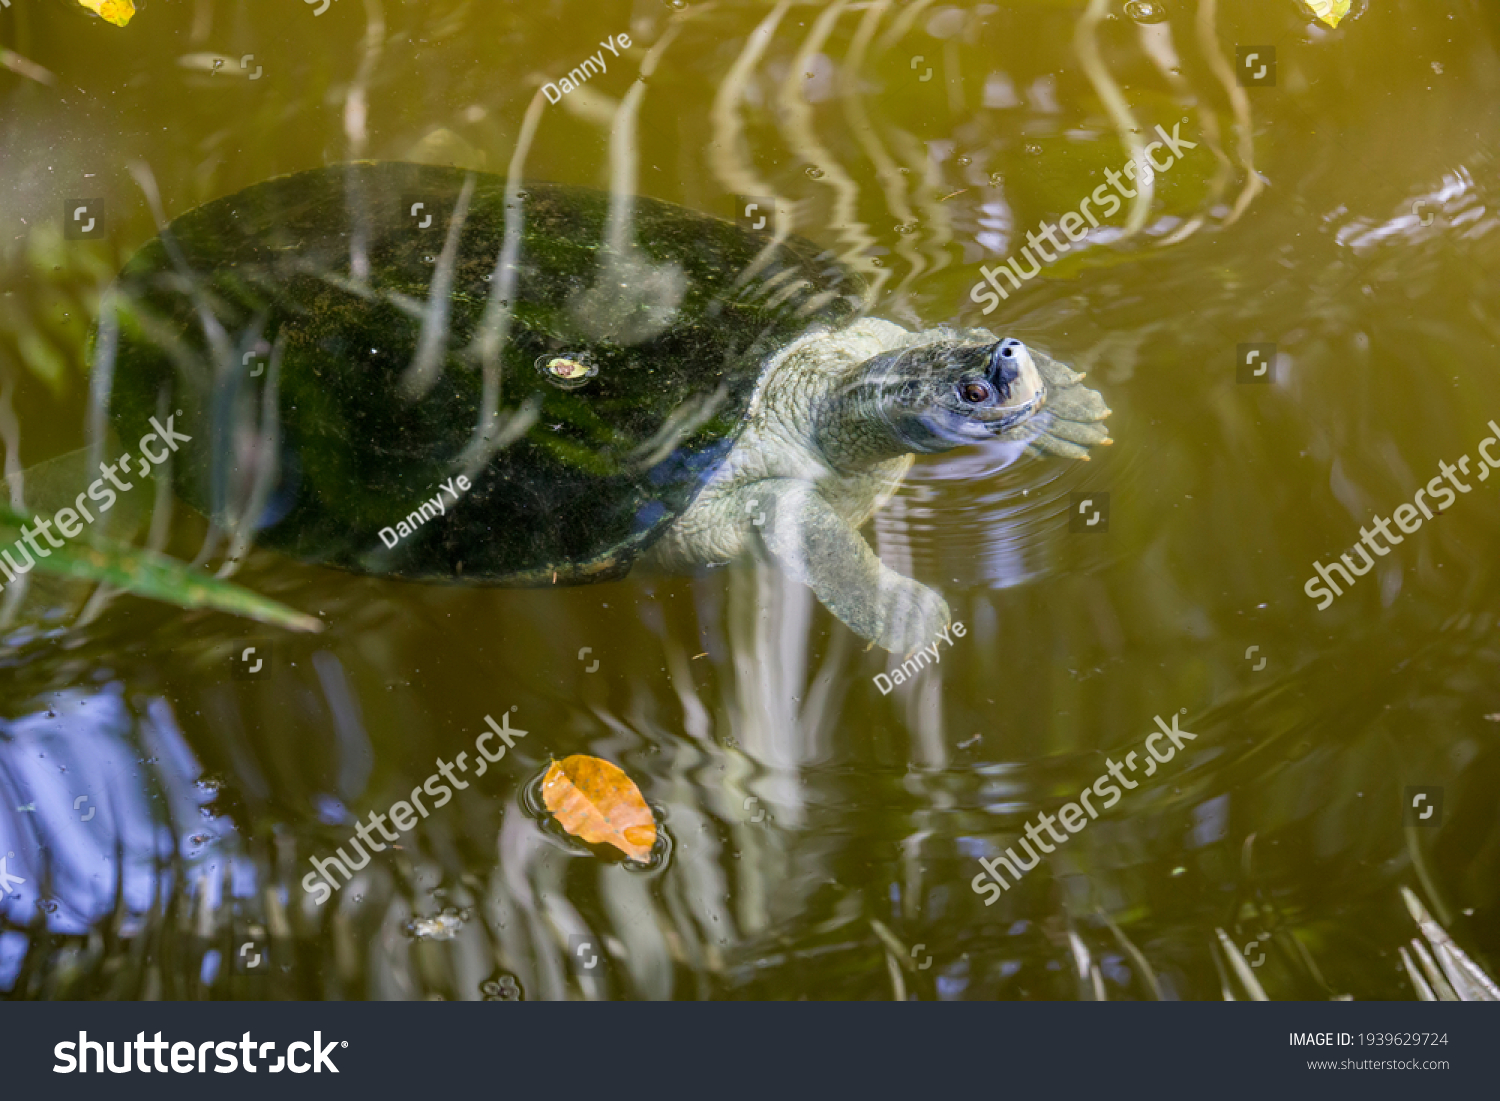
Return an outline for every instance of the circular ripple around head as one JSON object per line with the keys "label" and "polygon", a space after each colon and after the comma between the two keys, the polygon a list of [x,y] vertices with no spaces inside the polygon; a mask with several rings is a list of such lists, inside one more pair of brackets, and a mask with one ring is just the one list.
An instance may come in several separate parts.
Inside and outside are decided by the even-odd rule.
{"label": "circular ripple around head", "polygon": [[1055,459],[1020,458],[1019,445],[998,442],[943,455],[920,458],[899,490],[875,516],[875,545],[881,560],[901,573],[969,587],[1006,588],[1047,576],[1061,566],[1058,539],[1066,538],[1073,492],[1109,492],[1116,511],[1127,506],[1142,478],[1140,449],[1109,452],[1109,462],[1071,463]]}

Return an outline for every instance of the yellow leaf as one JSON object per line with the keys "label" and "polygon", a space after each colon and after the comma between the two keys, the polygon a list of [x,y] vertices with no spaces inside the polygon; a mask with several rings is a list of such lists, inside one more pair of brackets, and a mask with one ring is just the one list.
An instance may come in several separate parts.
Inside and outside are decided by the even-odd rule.
{"label": "yellow leaf", "polygon": [[1307,5],[1318,19],[1335,29],[1340,21],[1350,12],[1351,0],[1304,0]]}
{"label": "yellow leaf", "polygon": [[81,5],[113,25],[124,27],[136,13],[133,0],[77,0]]}
{"label": "yellow leaf", "polygon": [[543,779],[542,792],[544,804],[568,833],[586,842],[611,844],[632,859],[643,862],[648,860],[656,839],[656,825],[652,814],[636,784],[620,769],[608,761],[585,755],[575,755],[551,763]]}

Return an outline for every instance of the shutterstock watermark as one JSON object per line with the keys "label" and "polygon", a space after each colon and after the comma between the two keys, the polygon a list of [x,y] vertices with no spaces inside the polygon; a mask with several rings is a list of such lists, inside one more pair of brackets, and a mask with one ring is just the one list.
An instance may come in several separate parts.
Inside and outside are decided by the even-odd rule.
{"label": "shutterstock watermark", "polygon": [[[59,509],[50,520],[41,516],[31,516],[31,525],[20,527],[21,537],[8,548],[0,549],[0,573],[11,583],[34,568],[38,559],[50,557],[51,549],[62,549],[66,544],[51,533],[54,524],[63,539],[72,539],[83,533],[85,523],[92,524],[96,519],[85,502],[86,497],[101,515],[115,505],[118,496],[134,488],[135,483],[121,477],[148,477],[156,465],[162,464],[176,452],[179,442],[189,442],[193,437],[176,431],[174,425],[176,412],[163,427],[154,416],[149,419],[154,430],[141,438],[137,448],[145,458],[136,459],[138,474],[131,473],[132,452],[126,452],[112,463],[100,463],[101,476],[76,496],[73,506]],[[152,441],[157,441],[158,453],[151,448]]]}
{"label": "shutterstock watermark", "polygon": [[[1500,469],[1500,453],[1492,457],[1487,448],[1500,442],[1500,425],[1491,419],[1486,425],[1494,434],[1481,442],[1477,449],[1482,461],[1476,465],[1476,474],[1469,471],[1470,456],[1461,456],[1456,465],[1439,462],[1439,473],[1414,495],[1413,502],[1399,505],[1393,512],[1394,523],[1406,534],[1413,534],[1421,528],[1424,519],[1433,519],[1434,513],[1424,498],[1429,496],[1440,512],[1455,503],[1458,493],[1468,494],[1474,488],[1457,477],[1461,473],[1485,481],[1490,475],[1491,469]],[[1391,520],[1377,515],[1369,524],[1375,531],[1360,529],[1361,540],[1351,549],[1363,560],[1363,568],[1357,567],[1348,553],[1341,554],[1340,559],[1325,567],[1321,562],[1314,561],[1315,575],[1306,581],[1304,591],[1308,597],[1319,600],[1317,610],[1325,610],[1343,590],[1333,579],[1334,572],[1341,577],[1345,586],[1352,587],[1356,579],[1370,572],[1376,558],[1390,554],[1391,546],[1382,546],[1374,539],[1377,533],[1393,546],[1405,540],[1390,530]]]}
{"label": "shutterstock watermark", "polygon": [[[998,279],[1002,274],[1010,281],[1010,290],[1019,290],[1022,283],[1040,274],[1042,263],[1054,263],[1060,254],[1070,250],[1069,242],[1083,241],[1091,229],[1101,225],[1090,205],[1100,206],[1103,217],[1111,217],[1121,209],[1121,199],[1110,191],[1110,187],[1126,198],[1135,198],[1137,193],[1126,185],[1125,179],[1134,182],[1139,174],[1168,172],[1185,150],[1195,149],[1197,144],[1181,138],[1178,133],[1180,124],[1175,124],[1170,136],[1158,123],[1155,129],[1161,140],[1152,142],[1143,150],[1141,159],[1128,161],[1121,172],[1105,169],[1106,181],[1080,202],[1078,210],[1063,215],[1055,227],[1044,220],[1039,227],[1040,236],[1057,249],[1058,255],[1051,255],[1038,236],[1038,231],[1028,231],[1025,235],[1030,247],[1023,247],[1021,254],[1029,263],[1030,271],[1023,271],[1014,256],[993,268],[981,266],[983,280],[972,286],[969,297],[976,304],[987,303],[981,312],[987,316],[1010,292]],[[1157,160],[1156,151],[1164,146],[1171,151],[1163,163]],[[1055,234],[1060,227],[1068,241],[1060,240]]]}
{"label": "shutterstock watermark", "polygon": [[[321,907],[341,885],[332,873],[341,871],[347,884],[355,873],[370,864],[371,852],[385,851],[386,843],[399,841],[402,834],[411,830],[430,813],[420,797],[424,793],[433,799],[433,809],[441,808],[453,798],[453,788],[466,789],[470,782],[458,778],[454,771],[467,772],[468,754],[466,750],[456,755],[454,763],[436,759],[437,771],[412,790],[408,800],[397,801],[384,813],[370,812],[368,822],[360,822],[355,828],[356,837],[349,838],[348,847],[360,855],[358,864],[339,846],[336,857],[308,858],[314,870],[300,881],[305,891],[319,894],[314,903]],[[508,748],[513,748],[517,738],[526,736],[527,731],[509,726],[509,713],[504,713],[499,724],[488,714],[484,719],[489,728],[476,737],[475,777],[482,776],[491,764],[503,759]],[[497,748],[486,744],[497,738],[504,743]],[[385,825],[387,819],[398,832],[392,833]],[[372,831],[378,831],[383,842],[372,837]]]}
{"label": "shutterstock watermark", "polygon": [[[971,879],[971,889],[978,894],[990,893],[984,904],[990,906],[1028,871],[1037,866],[1042,855],[1054,852],[1057,846],[1046,841],[1041,834],[1044,829],[1060,846],[1100,815],[1089,797],[1096,796],[1102,800],[1102,809],[1109,809],[1122,798],[1121,788],[1112,779],[1127,789],[1139,787],[1139,781],[1127,778],[1126,771],[1135,772],[1138,753],[1132,750],[1121,763],[1106,757],[1107,771],[1079,793],[1078,801],[1065,804],[1056,815],[1040,812],[1033,823],[1027,824],[1019,844],[1031,858],[1029,864],[1018,856],[1015,847],[1008,847],[1003,855],[978,860],[984,870]],[[1195,739],[1196,735],[1178,728],[1178,716],[1173,714],[1170,728],[1159,715],[1154,720],[1160,729],[1147,737],[1144,744],[1149,758],[1143,776],[1151,777],[1160,765],[1169,762],[1186,741]],[[1170,741],[1163,754],[1154,743],[1164,738]],[[1052,825],[1059,821],[1067,832],[1060,834]],[[1008,883],[1000,872],[1002,866],[1012,877]]]}
{"label": "shutterstock watermark", "polygon": [[192,1042],[163,1040],[161,1031],[155,1031],[153,1040],[145,1040],[145,1032],[138,1032],[134,1041],[120,1040],[121,1061],[115,1065],[115,1041],[89,1040],[87,1031],[79,1031],[77,1041],[61,1041],[54,1046],[54,1074],[81,1073],[103,1073],[178,1073],[233,1073],[237,1071],[279,1073],[286,1069],[293,1073],[341,1073],[331,1057],[336,1048],[349,1048],[348,1040],[322,1042],[322,1031],[314,1031],[312,1041],[293,1041],[271,1062],[277,1041],[255,1041],[247,1030],[239,1040]]}

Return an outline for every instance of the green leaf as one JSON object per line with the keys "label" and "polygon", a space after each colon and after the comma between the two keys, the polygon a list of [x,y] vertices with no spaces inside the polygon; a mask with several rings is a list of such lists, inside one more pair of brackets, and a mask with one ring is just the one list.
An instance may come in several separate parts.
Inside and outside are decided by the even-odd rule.
{"label": "green leaf", "polygon": [[[38,571],[108,584],[127,593],[188,608],[209,608],[295,631],[316,632],[323,630],[322,622],[230,582],[222,581],[170,557],[104,537],[96,537],[88,543],[69,544],[35,560]],[[18,539],[20,528],[32,521],[32,516],[0,502],[0,538],[14,534]]]}

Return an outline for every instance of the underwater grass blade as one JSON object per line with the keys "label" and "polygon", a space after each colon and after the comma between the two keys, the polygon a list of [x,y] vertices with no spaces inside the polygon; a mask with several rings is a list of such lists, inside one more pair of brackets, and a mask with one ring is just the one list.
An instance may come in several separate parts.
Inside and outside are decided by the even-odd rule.
{"label": "underwater grass blade", "polygon": [[[36,569],[46,573],[105,583],[127,593],[187,608],[208,608],[296,631],[315,632],[323,630],[321,621],[232,583],[222,581],[167,556],[106,538],[97,538],[89,543],[65,546],[36,561]],[[30,516],[0,503],[0,539],[19,538],[19,530],[31,521]]]}

